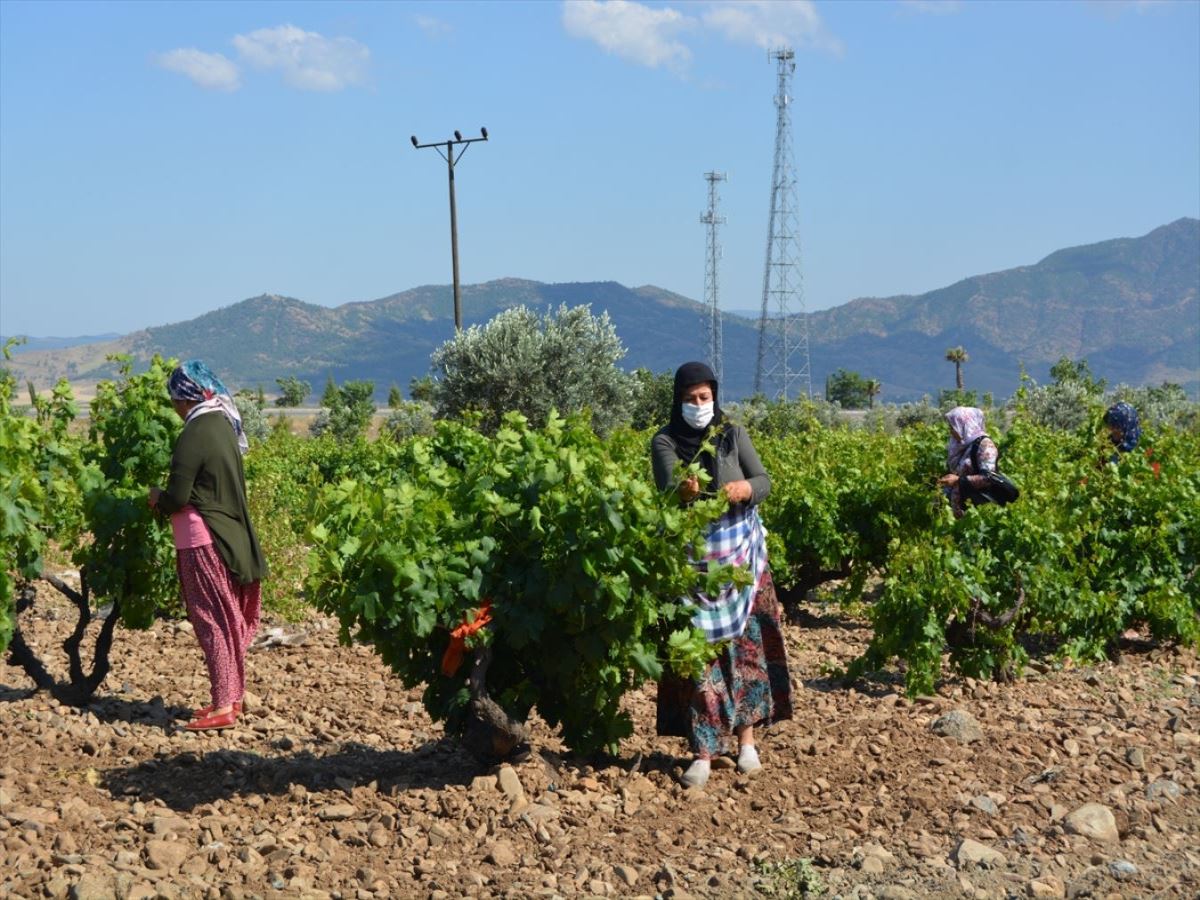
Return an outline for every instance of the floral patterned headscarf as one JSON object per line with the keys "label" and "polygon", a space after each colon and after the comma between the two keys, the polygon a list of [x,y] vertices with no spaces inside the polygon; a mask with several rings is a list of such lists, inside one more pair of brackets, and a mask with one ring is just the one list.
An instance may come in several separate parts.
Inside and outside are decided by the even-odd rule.
{"label": "floral patterned headscarf", "polygon": [[1117,449],[1122,452],[1128,452],[1135,448],[1139,442],[1141,435],[1139,415],[1133,406],[1125,402],[1118,402],[1112,406],[1105,412],[1104,421],[1106,425],[1115,426],[1119,429],[1121,436],[1120,440],[1114,439]]}
{"label": "floral patterned headscarf", "polygon": [[983,410],[973,407],[957,406],[948,411],[944,417],[953,431],[947,443],[947,465],[949,471],[956,472],[963,461],[963,457],[970,445],[979,437],[985,434],[985,422]]}
{"label": "floral patterned headscarf", "polygon": [[197,404],[189,413],[185,422],[199,415],[214,412],[221,412],[233,428],[237,439],[240,452],[245,453],[248,449],[248,443],[238,410],[227,388],[202,360],[190,360],[176,367],[169,377],[168,390],[171,399],[192,402]]}

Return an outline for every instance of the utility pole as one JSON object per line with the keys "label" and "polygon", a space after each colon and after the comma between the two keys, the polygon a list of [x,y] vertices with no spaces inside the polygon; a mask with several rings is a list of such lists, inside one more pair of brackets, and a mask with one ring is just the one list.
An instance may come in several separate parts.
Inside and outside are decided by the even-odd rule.
{"label": "utility pole", "polygon": [[[456,165],[470,144],[488,140],[488,131],[485,126],[481,130],[481,137],[464,139],[459,131],[455,129],[453,138],[443,142],[419,143],[415,135],[410,137],[413,147],[419,149],[432,147],[446,160],[448,176],[453,285],[454,318],[456,332],[461,331],[462,325],[460,284],[457,236],[455,186],[454,170]],[[462,145],[462,149],[455,155],[456,145]]]}
{"label": "utility pole", "polygon": [[718,273],[718,263],[721,253],[717,230],[719,225],[727,221],[716,213],[719,200],[718,183],[727,180],[727,174],[710,171],[703,175],[708,183],[708,208],[700,217],[700,222],[707,226],[705,282],[706,326],[710,364],[719,384],[723,376],[723,347],[722,324],[718,301],[719,286]]}
{"label": "utility pole", "polygon": [[795,172],[792,149],[790,106],[790,85],[795,66],[793,49],[783,48],[768,52],[769,59],[777,62],[777,91],[774,99],[777,110],[774,158],[755,385],[755,393],[768,393],[768,382],[775,386],[775,397],[786,400],[796,392],[811,397],[811,374],[808,333],[808,318],[805,310],[800,254]]}

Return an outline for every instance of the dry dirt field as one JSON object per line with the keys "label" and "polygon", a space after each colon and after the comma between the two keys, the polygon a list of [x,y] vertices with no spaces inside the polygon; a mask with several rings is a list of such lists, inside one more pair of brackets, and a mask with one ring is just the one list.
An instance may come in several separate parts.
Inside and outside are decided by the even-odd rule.
{"label": "dry dirt field", "polygon": [[[457,748],[366,646],[339,646],[333,621],[317,617],[283,630],[291,642],[268,641],[250,653],[251,688],[239,727],[219,734],[193,735],[179,729],[190,708],[208,702],[201,652],[187,626],[163,621],[144,634],[118,630],[111,674],[88,709],[73,709],[34,692],[21,670],[0,665],[0,897],[420,897],[799,897],[804,886],[833,897],[1198,897],[1200,888],[1200,665],[1194,652],[1140,645],[1111,663],[1089,668],[1040,667],[1012,686],[949,680],[934,697],[908,702],[892,682],[844,688],[823,674],[854,657],[869,637],[865,625],[809,608],[786,631],[796,696],[796,716],[759,740],[765,769],[753,778],[739,776],[728,761],[701,792],[679,787],[683,741],[654,737],[653,684],[629,696],[638,730],[614,760],[573,758],[543,725],[512,765],[485,768]],[[36,607],[21,617],[28,640],[55,664],[74,617],[72,607],[43,586]],[[964,711],[978,724],[979,733],[943,737],[930,726],[952,709]]]}

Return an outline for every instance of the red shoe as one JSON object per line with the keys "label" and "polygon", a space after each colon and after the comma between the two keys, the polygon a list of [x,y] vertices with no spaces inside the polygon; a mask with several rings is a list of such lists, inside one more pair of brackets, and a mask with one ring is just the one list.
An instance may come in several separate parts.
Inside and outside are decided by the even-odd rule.
{"label": "red shoe", "polygon": [[237,711],[231,709],[228,713],[210,715],[190,721],[185,727],[188,731],[199,731],[222,730],[233,726],[237,718]]}
{"label": "red shoe", "polygon": [[[190,715],[192,720],[202,719],[211,715],[215,706],[210,705],[196,710]],[[233,702],[232,706],[235,713],[240,715],[242,708],[242,701],[238,700]]]}

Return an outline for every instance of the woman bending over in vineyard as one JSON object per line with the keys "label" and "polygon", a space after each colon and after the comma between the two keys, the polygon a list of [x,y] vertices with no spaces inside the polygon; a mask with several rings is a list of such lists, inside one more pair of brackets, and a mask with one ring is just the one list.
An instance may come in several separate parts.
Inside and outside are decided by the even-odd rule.
{"label": "woman bending over in vineyard", "polygon": [[[754,741],[754,728],[791,718],[792,708],[785,649],[780,624],[780,609],[767,563],[765,537],[756,506],[770,491],[771,483],[745,429],[726,421],[717,402],[718,384],[710,367],[695,361],[681,366],[676,373],[670,423],[655,434],[651,446],[654,474],[661,491],[675,487],[682,503],[721,492],[729,501],[729,509],[709,527],[704,561],[743,564],[755,578],[752,584],[741,589],[731,584],[714,599],[699,593],[694,599],[698,611],[693,621],[712,642],[724,642],[720,652],[696,682],[667,673],[658,686],[658,734],[687,737],[696,758],[681,778],[686,786],[703,786],[728,734],[737,735],[739,747],[737,769],[746,774],[761,768]],[[675,473],[678,462],[688,465],[697,460],[710,478],[705,486],[692,476],[676,487]]]}
{"label": "woman bending over in vineyard", "polygon": [[997,471],[998,449],[985,430],[984,412],[979,408],[958,406],[944,414],[950,431],[947,447],[947,466],[949,473],[938,480],[945,487],[955,516],[962,517],[967,502],[977,501],[981,492],[988,487],[988,474]]}
{"label": "woman bending over in vineyard", "polygon": [[268,572],[248,512],[242,455],[248,447],[239,414],[226,388],[202,361],[192,360],[173,370],[167,387],[175,410],[185,424],[173,450],[167,489],[149,488],[149,505],[171,518],[177,552],[177,567],[188,615],[204,654],[211,683],[211,705],[195,711],[187,728],[196,731],[230,728],[238,716],[245,689],[245,653],[256,632],[260,615],[260,581]]}
{"label": "woman bending over in vineyard", "polygon": [[1116,464],[1119,460],[1120,454],[1132,451],[1139,444],[1141,433],[1139,415],[1133,406],[1125,402],[1118,402],[1107,409],[1103,418],[1104,424],[1108,427],[1111,439],[1117,450],[1110,458],[1109,462]]}

